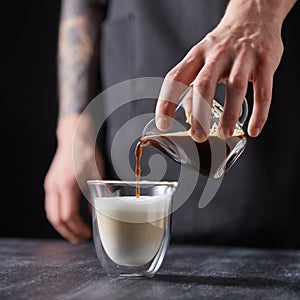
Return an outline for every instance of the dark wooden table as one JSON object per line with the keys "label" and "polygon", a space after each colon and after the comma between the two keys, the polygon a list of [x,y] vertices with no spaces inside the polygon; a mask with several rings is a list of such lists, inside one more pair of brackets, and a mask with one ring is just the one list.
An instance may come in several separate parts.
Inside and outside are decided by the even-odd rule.
{"label": "dark wooden table", "polygon": [[51,299],[111,299],[143,299],[235,299],[300,299],[300,251],[274,250],[260,250],[256,249],[171,245],[163,265],[157,275],[151,279],[126,279],[107,277],[103,272],[97,260],[92,243],[73,245],[61,240],[43,240],[9,239],[1,238],[0,243],[0,299],[39,299],[44,300]]}

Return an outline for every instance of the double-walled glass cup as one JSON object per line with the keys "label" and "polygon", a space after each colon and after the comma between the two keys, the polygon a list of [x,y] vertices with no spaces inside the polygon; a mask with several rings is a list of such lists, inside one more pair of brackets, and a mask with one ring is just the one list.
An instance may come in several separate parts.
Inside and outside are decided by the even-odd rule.
{"label": "double-walled glass cup", "polygon": [[[119,277],[153,277],[161,266],[169,245],[170,237],[170,226],[172,203],[172,198],[177,186],[177,182],[123,181],[111,181],[94,180],[88,181],[93,207],[93,235],[96,252],[100,263],[107,275]],[[140,190],[140,197],[136,198],[136,189],[138,183]]]}

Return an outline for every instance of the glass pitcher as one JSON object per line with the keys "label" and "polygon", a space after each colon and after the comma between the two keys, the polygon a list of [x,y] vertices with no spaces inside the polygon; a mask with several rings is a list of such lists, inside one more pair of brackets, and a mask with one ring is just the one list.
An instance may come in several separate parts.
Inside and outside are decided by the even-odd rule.
{"label": "glass pitcher", "polygon": [[192,86],[188,87],[181,97],[178,105],[176,111],[175,119],[171,128],[167,131],[163,132],[157,129],[154,118],[144,128],[140,141],[140,145],[145,146],[151,146],[157,148],[169,157],[184,166],[190,167],[205,176],[217,179],[223,176],[225,172],[229,170],[244,150],[247,144],[247,140],[242,127],[248,115],[248,105],[245,97],[240,116],[235,128],[232,136],[228,138],[220,137],[217,131],[224,108],[220,102],[225,99],[226,84],[220,83],[217,88],[211,109],[211,114],[209,135],[207,140],[203,142],[195,142],[190,135],[190,125],[188,121],[188,117],[183,107],[192,90]]}

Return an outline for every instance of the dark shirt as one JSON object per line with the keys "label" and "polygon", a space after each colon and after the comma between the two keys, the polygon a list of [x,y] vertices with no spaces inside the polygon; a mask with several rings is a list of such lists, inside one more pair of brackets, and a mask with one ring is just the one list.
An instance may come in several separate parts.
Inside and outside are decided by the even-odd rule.
{"label": "dark shirt", "polygon": [[[255,139],[248,138],[247,149],[234,166],[226,175],[220,188],[212,202],[203,209],[198,209],[198,200],[206,181],[206,177],[200,177],[197,187],[188,201],[174,213],[172,228],[172,240],[178,242],[275,247],[300,247],[300,186],[298,179],[300,164],[300,141],[298,119],[300,104],[299,74],[300,70],[299,59],[300,48],[297,35],[294,34],[300,15],[300,11],[294,8],[284,23],[283,32],[285,51],[281,64],[275,75],[272,105],[268,122],[260,137]],[[102,27],[101,54],[101,72],[104,89],[127,79],[149,76],[162,77],[183,58],[187,51],[217,25],[223,14],[227,1],[215,0],[200,1],[196,0],[111,0],[108,7],[107,18]],[[117,131],[127,120],[141,114],[154,111],[156,101],[150,100],[134,101],[111,116],[107,123],[107,178],[119,177],[114,171],[109,155],[112,142]],[[166,173],[166,179],[172,179],[179,167],[168,160],[170,170]],[[147,160],[151,155],[151,151],[144,157],[145,170],[147,170]],[[250,85],[248,95],[251,112],[252,98]],[[129,159],[134,166],[134,152],[132,151]],[[128,159],[125,155],[122,159]]]}

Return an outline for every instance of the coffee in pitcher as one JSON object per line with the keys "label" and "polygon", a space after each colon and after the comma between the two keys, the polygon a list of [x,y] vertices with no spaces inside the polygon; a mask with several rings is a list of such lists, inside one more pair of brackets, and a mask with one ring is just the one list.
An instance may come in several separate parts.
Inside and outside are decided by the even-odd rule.
{"label": "coffee in pitcher", "polygon": [[[233,135],[226,139],[221,138],[215,133],[210,134],[207,140],[203,142],[196,142],[191,137],[189,131],[183,131],[179,132],[145,136],[141,138],[136,147],[136,169],[137,179],[139,179],[141,171],[140,162],[143,147],[148,146],[156,148],[169,157],[182,165],[187,166],[197,171],[202,175],[217,178],[221,177],[223,173],[227,171],[242,152],[240,150],[245,148],[246,140],[243,130],[235,130]],[[197,150],[191,151],[192,148]]]}

